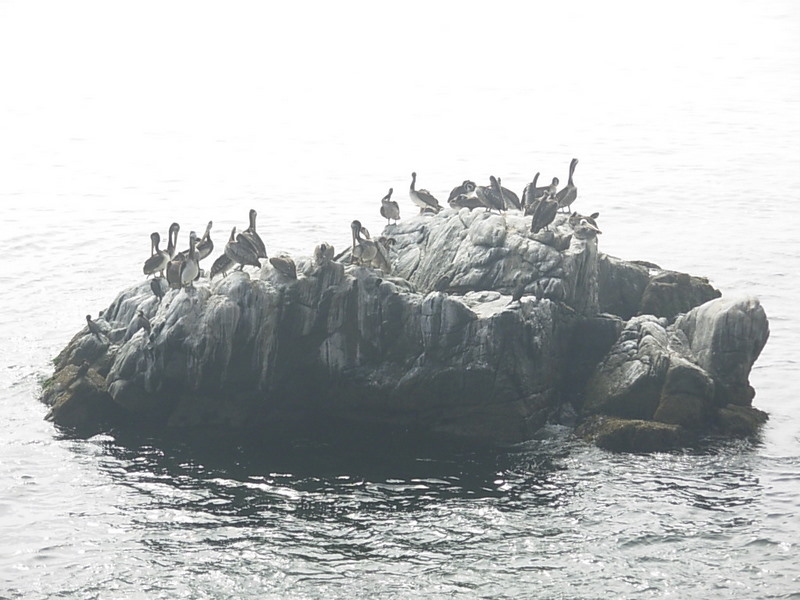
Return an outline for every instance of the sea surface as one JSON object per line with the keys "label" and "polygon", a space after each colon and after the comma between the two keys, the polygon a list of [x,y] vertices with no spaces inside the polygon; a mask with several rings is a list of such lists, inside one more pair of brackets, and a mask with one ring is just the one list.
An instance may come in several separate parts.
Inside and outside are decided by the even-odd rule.
{"label": "sea surface", "polygon": [[[133,2],[2,1],[0,5],[0,353],[0,599],[488,598],[604,599],[611,598],[800,598],[800,400],[797,389],[800,326],[793,308],[800,292],[797,202],[800,194],[800,7],[793,1],[668,2],[380,3]],[[270,252],[307,256],[320,241],[347,246],[352,218],[380,232],[379,200],[392,186],[404,217],[416,212],[406,195],[411,173],[441,200],[466,177],[484,183],[492,173],[519,193],[537,171],[565,182],[570,158],[578,157],[576,210],[600,213],[600,251],[705,276],[727,296],[755,295],[770,318],[771,336],[751,375],[756,405],[771,416],[758,439],[708,442],[684,452],[615,455],[572,440],[567,430],[553,425],[537,439],[511,448],[477,448],[389,438],[345,440],[331,432],[275,440],[173,441],[112,433],[77,440],[45,421],[40,385],[52,372],[52,359],[85,323],[84,316],[105,309],[122,289],[141,280],[151,232],[181,223],[180,246],[213,219],[212,236],[219,250],[233,226],[246,227],[249,208],[258,209],[258,228]]]}

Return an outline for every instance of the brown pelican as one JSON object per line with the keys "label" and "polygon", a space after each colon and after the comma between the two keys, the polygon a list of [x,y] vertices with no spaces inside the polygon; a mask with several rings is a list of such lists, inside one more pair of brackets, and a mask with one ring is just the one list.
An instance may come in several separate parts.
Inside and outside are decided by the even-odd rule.
{"label": "brown pelican", "polygon": [[492,175],[490,178],[490,187],[482,186],[476,186],[475,193],[482,205],[486,207],[487,213],[493,209],[500,211],[505,210],[505,203],[503,199],[502,191],[496,178]]}
{"label": "brown pelican", "polygon": [[91,333],[102,343],[109,341],[105,333],[102,329],[96,322],[92,320],[90,315],[86,315],[86,319],[88,328]]}
{"label": "brown pelican", "polygon": [[166,250],[159,250],[160,236],[158,232],[153,232],[151,235],[151,256],[145,261],[143,269],[144,274],[148,276],[156,273],[157,271],[162,277],[167,264],[171,258]]}
{"label": "brown pelican", "polygon": [[591,224],[587,218],[583,218],[574,230],[573,234],[575,238],[583,240],[593,238],[602,233],[596,226]]}
{"label": "brown pelican", "polygon": [[213,242],[210,237],[210,231],[214,222],[209,221],[205,231],[197,246],[198,261],[202,260],[209,256],[213,250],[214,246]]}
{"label": "brown pelican", "polygon": [[223,253],[214,262],[211,267],[209,276],[212,281],[213,277],[219,274],[226,275],[228,270],[234,266],[234,262],[227,254]]}
{"label": "brown pelican", "polygon": [[255,209],[250,209],[249,214],[249,227],[240,233],[236,240],[243,241],[251,246],[255,253],[257,258],[267,258],[267,254],[264,242],[256,231],[256,221],[257,213]]}
{"label": "brown pelican", "polygon": [[431,210],[435,213],[438,213],[442,208],[439,204],[438,200],[428,191],[424,189],[415,190],[416,180],[416,172],[412,172],[412,180],[410,185],[409,194],[412,201],[415,204],[420,207],[420,214],[423,214],[427,210]]}
{"label": "brown pelican", "polygon": [[177,244],[177,238],[180,228],[178,223],[173,222],[170,226],[168,232],[168,241],[167,252],[169,255],[170,259],[174,258],[176,250]]}
{"label": "brown pelican", "polygon": [[286,255],[282,255],[270,258],[269,260],[274,269],[286,277],[293,279],[297,279],[296,265],[292,258]]}
{"label": "brown pelican", "polygon": [[390,200],[393,192],[393,188],[389,188],[388,194],[381,199],[380,215],[387,219],[387,226],[390,220],[394,220],[396,222],[400,217],[399,206],[397,202]]}
{"label": "brown pelican", "polygon": [[193,282],[197,277],[199,273],[199,261],[196,248],[198,240],[195,231],[190,231],[190,245],[189,252],[185,259],[180,263],[179,272],[179,281],[181,287],[193,287]]}
{"label": "brown pelican", "polygon": [[323,242],[315,247],[314,256],[315,263],[319,266],[329,263],[334,260],[334,247],[326,242]]}
{"label": "brown pelican", "polygon": [[180,272],[181,264],[184,262],[185,258],[182,254],[178,254],[167,264],[166,271],[166,279],[170,289],[178,289],[181,287],[180,282]]}
{"label": "brown pelican", "polygon": [[578,158],[574,158],[570,161],[568,184],[556,194],[556,199],[558,200],[560,208],[566,208],[569,213],[570,211],[569,206],[573,203],[577,196],[577,188],[573,182],[573,173],[578,162]]}
{"label": "brown pelican", "polygon": [[354,220],[351,224],[352,241],[351,258],[351,262],[357,262],[362,265],[370,265],[377,255],[378,251],[376,242],[370,239],[368,231],[363,227],[360,221]]}
{"label": "brown pelican", "polygon": [[387,238],[382,236],[377,239],[376,247],[377,251],[376,256],[373,262],[379,268],[389,275],[391,272],[391,263],[389,257],[389,248],[395,244],[395,238]]}
{"label": "brown pelican", "polygon": [[234,226],[232,230],[230,238],[225,248],[225,253],[233,262],[238,264],[240,272],[247,265],[252,266],[261,267],[258,255],[249,241],[244,237],[242,233],[236,235],[236,227]]}
{"label": "brown pelican", "polygon": [[568,219],[568,223],[573,229],[579,225],[581,220],[585,218],[589,223],[597,227],[596,219],[599,218],[599,212],[595,212],[588,216],[582,215],[576,211],[571,213]]}
{"label": "brown pelican", "polygon": [[461,185],[460,185],[452,189],[448,198],[448,204],[451,206],[459,206],[458,201],[459,196],[465,196],[474,192],[476,185],[472,180],[464,180]]}
{"label": "brown pelican", "polygon": [[543,196],[550,198],[555,198],[557,191],[557,187],[559,183],[559,179],[556,177],[554,177],[550,185],[543,188]]}
{"label": "brown pelican", "polygon": [[544,228],[548,228],[555,218],[558,208],[558,201],[548,195],[541,198],[538,202],[532,217],[531,226],[531,232],[535,233]]}
{"label": "brown pelican", "polygon": [[502,192],[502,196],[504,200],[505,208],[507,209],[513,207],[519,210],[522,208],[519,198],[514,192],[509,189],[502,186],[501,184],[501,180],[498,176],[497,180],[500,188]]}
{"label": "brown pelican", "polygon": [[535,209],[534,200],[536,198],[537,182],[541,173],[537,172],[534,177],[532,182],[526,185],[523,191],[522,199],[522,203],[525,215],[529,215],[533,214],[533,210]]}

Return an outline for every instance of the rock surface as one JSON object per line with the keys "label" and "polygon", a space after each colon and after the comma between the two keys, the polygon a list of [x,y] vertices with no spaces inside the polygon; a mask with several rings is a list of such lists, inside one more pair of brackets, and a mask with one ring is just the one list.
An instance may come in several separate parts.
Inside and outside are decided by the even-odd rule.
{"label": "rock surface", "polygon": [[[269,263],[260,270],[196,281],[194,289],[170,290],[160,302],[146,280],[123,291],[95,322],[106,332],[106,340],[81,330],[56,359],[56,373],[42,392],[54,423],[88,433],[116,426],[158,425],[172,429],[250,430],[255,436],[290,423],[344,421],[404,428],[427,433],[503,443],[529,440],[544,424],[580,413],[590,424],[602,414],[614,419],[614,428],[583,427],[587,437],[610,449],[653,449],[682,444],[690,437],[730,422],[732,434],[749,434],[759,420],[749,407],[753,394],[747,375],[768,337],[766,315],[756,299],[710,300],[720,294],[703,280],[598,254],[596,238],[578,239],[562,214],[547,231],[530,234],[530,219],[511,213],[501,215],[463,208],[410,219],[386,227],[393,273],[329,261],[297,260],[297,280],[280,275]],[[152,322],[152,332],[128,329],[139,309]],[[657,316],[638,314],[652,306]],[[676,319],[675,310],[689,311]]]}

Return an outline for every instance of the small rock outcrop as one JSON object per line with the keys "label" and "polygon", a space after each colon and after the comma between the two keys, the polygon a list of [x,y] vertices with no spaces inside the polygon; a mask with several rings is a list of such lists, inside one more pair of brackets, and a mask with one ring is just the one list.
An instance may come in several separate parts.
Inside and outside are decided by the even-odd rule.
{"label": "small rock outcrop", "polygon": [[[384,235],[392,273],[330,260],[333,252],[317,252],[317,260],[295,260],[296,279],[267,264],[257,271],[236,271],[212,281],[201,277],[190,289],[170,290],[158,299],[147,280],[122,291],[95,322],[105,335],[80,331],[56,359],[56,371],[42,393],[51,419],[59,425],[89,433],[117,426],[158,426],[176,430],[206,428],[249,431],[256,436],[292,423],[341,421],[403,428],[432,434],[503,443],[529,440],[547,421],[585,421],[578,432],[612,450],[661,449],[716,429],[740,435],[751,433],[760,418],[752,408],[748,374],[769,334],[765,313],[756,299],[724,300],[705,280],[599,254],[596,237],[576,236],[563,214],[545,231],[530,233],[530,218],[463,208],[409,219],[387,226]],[[150,322],[150,331],[131,326],[137,316]]]}

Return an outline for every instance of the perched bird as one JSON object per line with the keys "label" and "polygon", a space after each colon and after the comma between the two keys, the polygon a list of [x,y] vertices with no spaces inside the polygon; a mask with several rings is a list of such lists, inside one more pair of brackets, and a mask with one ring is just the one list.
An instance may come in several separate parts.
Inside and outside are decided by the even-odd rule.
{"label": "perched bird", "polygon": [[232,268],[235,263],[227,254],[223,253],[215,260],[211,267],[209,275],[211,281],[218,274],[226,275],[228,270]]}
{"label": "perched bird", "polygon": [[334,260],[334,247],[326,242],[323,242],[315,247],[314,256],[315,263],[319,266],[326,264]]}
{"label": "perched bird", "polygon": [[202,237],[199,241],[196,248],[199,262],[209,256],[213,250],[214,246],[213,242],[210,237],[210,231],[213,225],[213,221],[209,221]]}
{"label": "perched bird", "polygon": [[570,206],[575,200],[577,196],[577,188],[574,184],[573,179],[573,173],[578,162],[578,158],[574,158],[570,161],[568,184],[555,195],[559,203],[559,208],[566,208],[568,212],[571,212],[569,208]]}
{"label": "perched bird", "polygon": [[492,175],[490,178],[490,186],[476,186],[475,193],[482,205],[486,207],[486,211],[497,210],[501,213],[505,208],[505,203],[503,198],[502,191],[496,178]]}
{"label": "perched bird", "polygon": [[464,180],[460,185],[453,188],[448,198],[448,204],[451,206],[459,206],[459,204],[453,204],[457,203],[460,196],[466,196],[474,192],[476,185],[472,180]]}
{"label": "perched bird", "polygon": [[199,274],[199,260],[196,248],[198,240],[195,231],[190,231],[190,244],[189,253],[179,267],[179,281],[181,287],[193,287],[193,283]]}
{"label": "perched bird", "polygon": [[86,319],[88,328],[90,333],[94,335],[102,343],[109,341],[105,333],[99,325],[94,321],[92,319],[90,315],[86,315]]}
{"label": "perched bird", "polygon": [[269,258],[269,261],[276,271],[291,279],[297,279],[297,275],[295,262],[290,256],[284,255]]}
{"label": "perched bird", "polygon": [[525,215],[532,215],[535,208],[535,200],[537,196],[537,181],[541,173],[537,172],[534,177],[531,183],[527,184],[524,189],[521,202],[522,203]]}
{"label": "perched bird", "polygon": [[377,239],[376,247],[377,251],[376,256],[372,263],[387,274],[391,274],[392,269],[389,257],[389,248],[395,244],[395,238],[387,238],[382,236]]}
{"label": "perched bird", "polygon": [[592,213],[591,215],[587,216],[582,215],[576,211],[571,213],[568,219],[568,223],[573,229],[579,225],[581,220],[585,219],[591,224],[597,227],[596,219],[599,218],[599,212]]}
{"label": "perched bird", "polygon": [[380,212],[381,216],[387,219],[387,226],[390,220],[394,220],[395,224],[400,217],[399,206],[397,202],[390,199],[392,198],[393,188],[389,188],[387,195],[382,198]]}
{"label": "perched bird", "polygon": [[242,271],[245,265],[261,267],[258,255],[250,242],[240,233],[237,237],[235,225],[231,232],[231,236],[225,247],[225,254],[235,263],[239,265],[238,270]]}
{"label": "perched bird", "polygon": [[554,220],[558,210],[558,201],[548,195],[539,199],[532,217],[530,232],[537,233],[544,228],[549,228],[549,226]]}
{"label": "perched bird", "polygon": [[167,252],[170,259],[174,258],[176,252],[177,242],[177,238],[180,228],[179,223],[173,222],[170,226],[168,232],[168,241]]}
{"label": "perched bird", "polygon": [[559,183],[559,179],[556,177],[554,177],[550,185],[543,188],[543,196],[550,198],[555,198],[557,191],[557,187]]}
{"label": "perched bird", "polygon": [[415,204],[420,207],[420,214],[422,214],[426,211],[432,211],[437,214],[442,208],[436,198],[428,191],[424,189],[415,190],[416,180],[416,172],[412,172],[412,180],[410,185],[409,194],[412,201]]}
{"label": "perched bird", "polygon": [[166,276],[166,280],[170,289],[178,289],[181,287],[180,278],[180,269],[186,257],[183,253],[177,253],[168,263],[165,272]]}
{"label": "perched bird", "polygon": [[139,309],[136,315],[127,328],[124,339],[127,341],[133,337],[140,329],[144,329],[147,335],[149,335],[151,331],[151,323],[144,314],[143,310]]}
{"label": "perched bird", "polygon": [[151,235],[151,255],[144,263],[143,271],[146,276],[152,275],[158,272],[162,277],[170,258],[168,251],[159,249],[160,240],[160,236],[158,232],[153,232]]}
{"label": "perched bird", "polygon": [[90,365],[88,361],[83,361],[77,371],[75,375],[76,380],[80,378],[85,377],[88,372]]}
{"label": "perched bird", "polygon": [[160,300],[165,296],[165,290],[164,285],[165,281],[163,277],[156,277],[150,280],[150,285],[151,289],[156,297]]}
{"label": "perched bird", "polygon": [[237,240],[242,241],[250,245],[255,252],[257,258],[267,258],[267,252],[263,241],[256,231],[256,221],[257,213],[255,209],[250,209],[249,214],[249,224],[248,228],[241,232],[237,238]]}
{"label": "perched bird", "polygon": [[585,218],[582,218],[578,226],[573,229],[573,234],[575,238],[584,240],[593,238],[602,233],[599,229]]}
{"label": "perched bird", "polygon": [[378,251],[376,242],[370,239],[368,231],[363,227],[360,221],[354,220],[351,224],[352,241],[351,258],[351,262],[363,265],[370,265],[377,255]]}
{"label": "perched bird", "polygon": [[509,306],[515,303],[521,303],[521,298],[524,296],[526,287],[524,283],[519,283],[512,292],[512,296],[511,301],[506,305]]}
{"label": "perched bird", "polygon": [[511,190],[501,185],[501,180],[498,176],[497,181],[502,193],[506,209],[513,207],[521,211],[522,207],[519,197]]}

